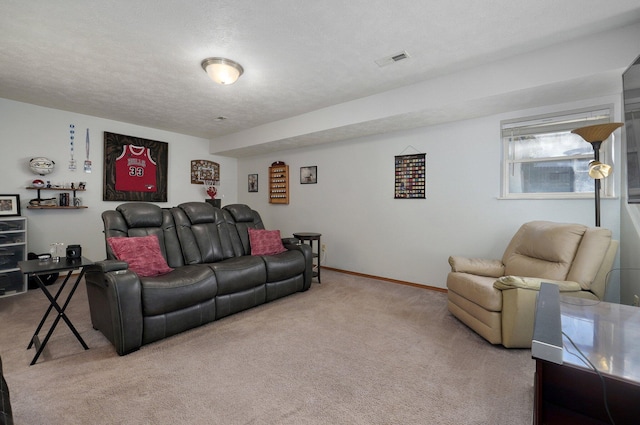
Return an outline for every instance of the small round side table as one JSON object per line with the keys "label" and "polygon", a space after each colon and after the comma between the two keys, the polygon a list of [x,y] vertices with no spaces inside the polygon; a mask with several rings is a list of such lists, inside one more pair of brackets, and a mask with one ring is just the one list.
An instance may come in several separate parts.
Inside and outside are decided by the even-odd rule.
{"label": "small round side table", "polygon": [[[321,278],[320,274],[321,270],[320,265],[321,233],[305,232],[299,232],[297,233],[293,233],[293,236],[298,239],[303,243],[306,241],[308,241],[311,247],[313,258],[317,258],[317,264],[314,264],[313,277],[317,277],[319,283],[321,283]],[[316,251],[313,250],[313,241],[316,241]]]}

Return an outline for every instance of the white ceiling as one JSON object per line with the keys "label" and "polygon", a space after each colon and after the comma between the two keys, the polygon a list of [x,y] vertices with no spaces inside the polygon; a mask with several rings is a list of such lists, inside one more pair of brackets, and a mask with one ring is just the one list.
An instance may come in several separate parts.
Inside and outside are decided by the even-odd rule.
{"label": "white ceiling", "polygon": [[[110,0],[97,1],[3,0],[0,4],[0,97],[210,139],[215,139],[288,118],[458,72],[565,41],[640,21],[639,0],[495,0],[487,1],[319,0],[218,0]],[[344,129],[327,129],[274,143],[228,151],[229,155],[240,156],[358,136],[437,122],[438,117],[404,115],[401,120],[383,119]],[[241,63],[246,71],[236,84],[228,86],[215,85],[200,67],[202,59],[213,56],[226,57]],[[374,61],[407,50],[409,59],[381,68]],[[553,93],[579,89],[574,81],[572,87],[554,87]],[[478,111],[466,110],[463,115],[473,116]]]}

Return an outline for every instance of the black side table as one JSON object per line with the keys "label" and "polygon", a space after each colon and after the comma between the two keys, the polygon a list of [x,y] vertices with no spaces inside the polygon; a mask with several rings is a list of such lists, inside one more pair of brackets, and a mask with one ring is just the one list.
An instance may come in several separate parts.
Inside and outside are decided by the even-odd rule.
{"label": "black side table", "polygon": [[[39,286],[49,300],[50,304],[40,322],[29,343],[27,350],[35,345],[37,351],[30,365],[34,365],[37,361],[56,327],[62,318],[86,351],[89,348],[65,313],[65,311],[75,292],[85,272],[85,267],[93,264],[93,262],[84,257],[72,260],[62,257],[58,262],[51,259],[43,260],[38,259],[34,260],[20,261],[18,265],[22,273],[34,277]],[[50,292],[40,276],[67,271],[67,275],[54,297]],[[76,280],[62,306],[58,303],[58,299],[70,278],[73,270],[80,270]],[[43,341],[41,343],[38,335],[44,324],[52,309],[57,310],[57,316],[47,333]]]}
{"label": "black side table", "polygon": [[[313,277],[317,277],[319,283],[321,283],[320,274],[321,270],[320,265],[321,233],[305,232],[299,232],[297,233],[293,233],[293,236],[298,239],[303,243],[305,241],[309,241],[314,258],[317,258],[317,264],[314,264]],[[313,251],[313,241],[317,241],[316,245],[316,252]]]}

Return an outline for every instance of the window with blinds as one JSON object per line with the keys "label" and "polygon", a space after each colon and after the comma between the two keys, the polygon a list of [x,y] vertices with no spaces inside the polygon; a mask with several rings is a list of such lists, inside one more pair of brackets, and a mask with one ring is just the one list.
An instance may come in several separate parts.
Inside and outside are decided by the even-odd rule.
{"label": "window with blinds", "polygon": [[[501,122],[501,135],[503,143],[503,165],[502,198],[577,198],[593,196],[594,186],[593,180],[588,176],[588,164],[594,157],[592,145],[570,131],[585,126],[611,122],[612,106],[606,107],[601,106],[587,109]],[[613,142],[602,143],[600,155],[601,161],[611,164]],[[604,196],[612,195],[612,185],[603,183]]]}

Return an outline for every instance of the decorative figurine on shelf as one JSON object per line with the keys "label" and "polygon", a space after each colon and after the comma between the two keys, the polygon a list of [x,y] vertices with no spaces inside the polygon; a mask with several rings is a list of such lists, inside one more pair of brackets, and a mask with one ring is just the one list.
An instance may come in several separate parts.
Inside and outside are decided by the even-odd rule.
{"label": "decorative figurine on shelf", "polygon": [[205,186],[205,190],[210,199],[205,199],[205,203],[206,202],[214,206],[214,207],[221,208],[221,199],[215,199],[218,193],[216,187],[214,186],[215,180],[203,180],[204,186]]}
{"label": "decorative figurine on shelf", "polygon": [[211,199],[215,199],[217,194],[217,190],[214,185],[214,181],[212,180],[204,180],[205,191]]}

